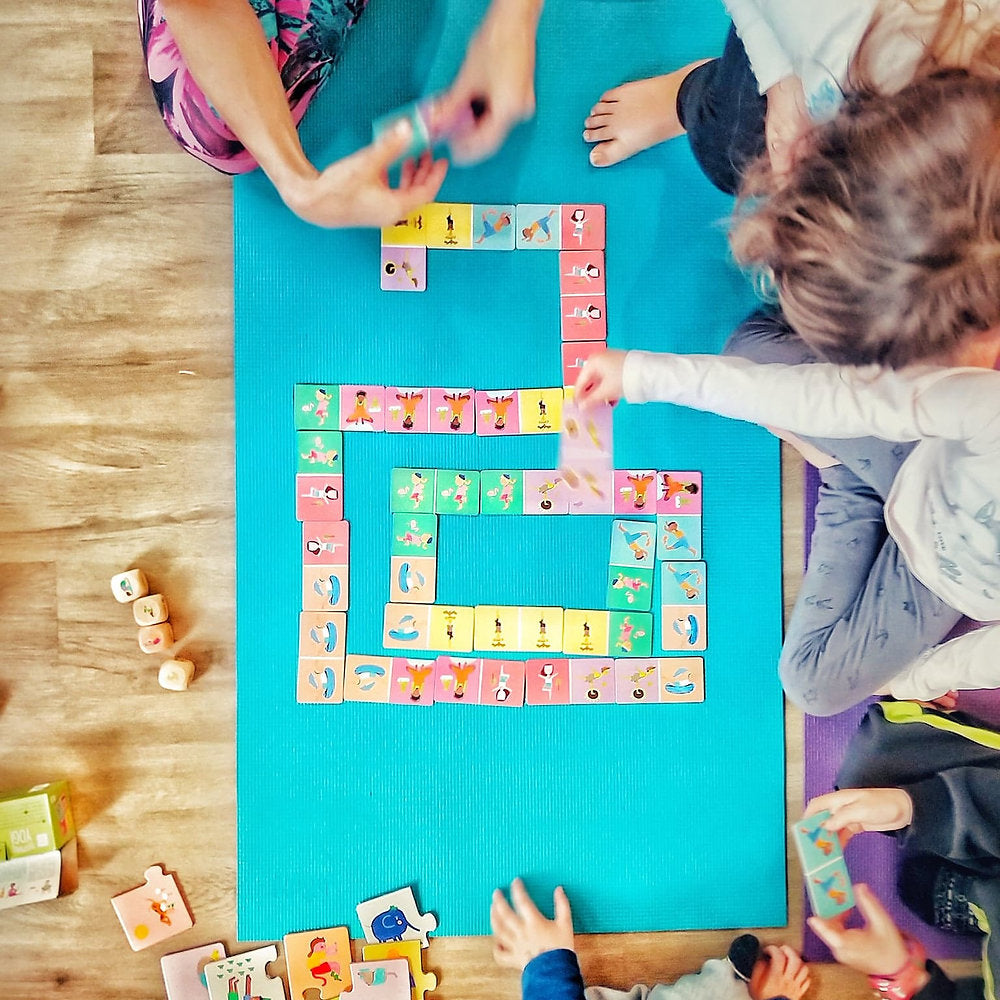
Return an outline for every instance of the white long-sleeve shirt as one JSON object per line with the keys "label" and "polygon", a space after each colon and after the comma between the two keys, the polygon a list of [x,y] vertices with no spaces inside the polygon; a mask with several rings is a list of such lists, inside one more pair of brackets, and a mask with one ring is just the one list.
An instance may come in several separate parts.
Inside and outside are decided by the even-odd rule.
{"label": "white long-sleeve shirt", "polygon": [[985,689],[1000,688],[1000,623],[983,627],[945,642],[931,649],[916,660],[889,684],[889,694],[898,699],[932,700],[952,690]]}
{"label": "white long-sleeve shirt", "polygon": [[977,368],[914,367],[903,371],[818,364],[797,366],[757,364],[737,357],[657,354],[633,351],[626,356],[623,377],[625,396],[629,402],[666,401],[783,429],[799,435],[838,438],[878,437],[887,441],[918,442],[900,468],[883,510],[887,527],[914,576],[950,606],[978,622],[1000,620],[1000,372]]}
{"label": "white long-sleeve shirt", "polygon": [[847,86],[850,65],[875,11],[877,0],[821,0],[817,2],[802,0],[725,0],[725,4],[745,48],[761,94],[786,77],[797,76],[802,82],[808,108],[813,117],[822,118],[834,110]]}

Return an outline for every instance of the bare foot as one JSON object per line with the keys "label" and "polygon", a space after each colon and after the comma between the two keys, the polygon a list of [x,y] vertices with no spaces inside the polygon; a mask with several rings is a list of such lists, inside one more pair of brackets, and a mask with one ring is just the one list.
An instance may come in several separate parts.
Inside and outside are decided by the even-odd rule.
{"label": "bare foot", "polygon": [[676,111],[677,95],[682,82],[692,70],[708,60],[699,60],[668,74],[626,83],[604,93],[585,120],[584,141],[595,144],[590,154],[590,162],[597,167],[611,166],[655,145],[685,133]]}

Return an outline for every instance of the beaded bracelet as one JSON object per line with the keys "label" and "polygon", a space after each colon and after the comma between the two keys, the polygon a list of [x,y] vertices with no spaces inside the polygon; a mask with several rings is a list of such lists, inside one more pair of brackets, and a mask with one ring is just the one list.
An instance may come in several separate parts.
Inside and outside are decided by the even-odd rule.
{"label": "beaded bracelet", "polygon": [[919,981],[926,970],[926,952],[921,942],[905,933],[903,936],[907,951],[907,958],[902,968],[892,975],[869,975],[869,981],[876,995],[894,1000],[910,1000],[921,988]]}

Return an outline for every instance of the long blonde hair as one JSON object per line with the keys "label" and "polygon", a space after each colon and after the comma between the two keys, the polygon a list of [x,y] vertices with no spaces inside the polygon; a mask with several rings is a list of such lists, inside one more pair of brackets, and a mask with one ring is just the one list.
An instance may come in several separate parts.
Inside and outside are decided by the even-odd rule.
{"label": "long blonde hair", "polygon": [[762,170],[750,172],[729,239],[738,262],[770,277],[788,321],[808,344],[829,360],[850,364],[880,363],[896,368],[921,359],[943,359],[968,334],[1000,326],[1000,82],[954,70],[920,79],[893,95],[853,95],[832,122],[818,129],[789,174],[780,179]]}
{"label": "long blonde hair", "polygon": [[853,92],[895,93],[916,79],[948,69],[963,68],[978,76],[1000,78],[1000,2],[996,0],[880,0],[852,61],[848,76],[848,87]]}

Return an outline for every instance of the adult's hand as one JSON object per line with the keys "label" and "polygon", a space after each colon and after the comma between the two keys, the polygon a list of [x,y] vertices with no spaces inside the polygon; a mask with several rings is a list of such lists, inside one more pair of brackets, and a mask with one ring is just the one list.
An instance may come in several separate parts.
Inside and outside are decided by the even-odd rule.
{"label": "adult's hand", "polygon": [[434,200],[447,172],[448,164],[445,160],[434,161],[428,152],[417,161],[408,160],[402,166],[399,187],[391,188],[388,178],[388,168],[405,153],[412,141],[412,127],[405,120],[375,142],[319,171],[306,172],[278,185],[278,189],[289,208],[306,221],[325,227],[387,226],[421,205]]}
{"label": "adult's hand", "polygon": [[537,25],[544,0],[493,0],[485,18],[468,45],[465,59],[457,77],[444,97],[444,112],[457,117],[461,109],[471,107],[475,114],[475,122],[450,139],[451,152],[455,162],[472,163],[485,159],[497,151],[515,124],[533,117],[535,107],[534,79]]}

